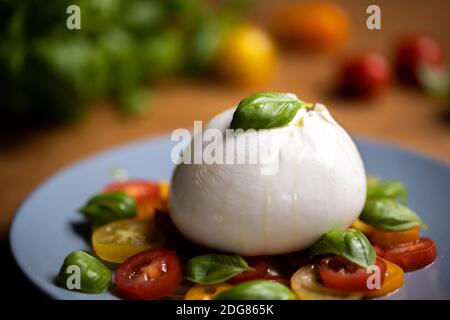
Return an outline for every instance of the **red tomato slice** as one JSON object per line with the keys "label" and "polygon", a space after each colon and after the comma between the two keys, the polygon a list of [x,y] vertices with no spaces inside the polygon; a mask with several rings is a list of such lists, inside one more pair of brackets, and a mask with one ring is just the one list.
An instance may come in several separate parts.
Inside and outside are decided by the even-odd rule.
{"label": "red tomato slice", "polygon": [[114,183],[107,186],[102,190],[105,192],[122,191],[126,192],[135,199],[138,205],[145,203],[149,201],[157,199],[159,195],[159,188],[157,183],[149,181],[141,180],[128,180],[130,181],[120,182]]}
{"label": "red tomato slice", "polygon": [[161,249],[152,249],[136,254],[128,259],[120,265],[115,274],[115,280],[118,288],[119,294],[126,298],[133,299],[158,299],[172,294],[177,288],[182,279],[181,267],[177,255],[172,251]]}
{"label": "red tomato slice", "polygon": [[247,271],[240,274],[228,280],[227,282],[232,284],[236,284],[252,280],[261,279],[265,278],[268,274],[269,269],[271,264],[271,259],[266,256],[260,256],[256,257],[251,257],[245,258],[250,267],[254,268],[254,271]]}
{"label": "red tomato slice", "polygon": [[384,250],[383,258],[392,262],[398,265],[406,272],[417,270],[423,268],[431,263],[435,260],[437,256],[437,252],[436,247],[434,243],[431,239],[425,238],[420,238],[417,242],[401,244],[394,246],[386,248]]}
{"label": "red tomato slice", "polygon": [[384,249],[381,247],[377,245],[373,245],[374,250],[375,250],[377,258],[378,257],[383,257],[384,253]]}
{"label": "red tomato slice", "polygon": [[138,208],[138,219],[144,219],[148,218],[152,216],[156,208],[163,207],[162,201],[160,195],[160,191],[159,186],[156,182],[141,180],[128,180],[130,181],[114,183],[107,186],[103,189],[103,192],[123,191],[127,193],[134,198],[137,204]]}
{"label": "red tomato slice", "polygon": [[[322,260],[319,268],[320,276],[323,282],[327,287],[343,291],[368,291],[367,285],[367,281],[371,274],[372,273],[367,273],[365,268],[362,268],[352,263],[341,257],[334,257],[328,258]],[[387,266],[384,261],[378,258],[377,258],[375,264],[380,268],[381,284],[383,284]]]}

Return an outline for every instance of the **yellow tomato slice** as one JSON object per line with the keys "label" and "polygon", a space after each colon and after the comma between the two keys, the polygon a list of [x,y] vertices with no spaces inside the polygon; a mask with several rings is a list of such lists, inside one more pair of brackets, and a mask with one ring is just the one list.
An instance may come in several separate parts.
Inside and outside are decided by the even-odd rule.
{"label": "yellow tomato slice", "polygon": [[407,230],[401,231],[392,231],[384,230],[377,228],[373,228],[373,229],[369,236],[370,241],[374,244],[379,246],[386,247],[393,246],[399,244],[413,242],[418,241],[420,233],[420,229],[418,226]]}
{"label": "yellow tomato slice", "polygon": [[139,221],[132,219],[115,221],[97,228],[92,235],[92,246],[97,256],[108,262],[121,263],[131,256],[147,249],[164,246],[165,242],[164,234],[157,231],[152,220]]}
{"label": "yellow tomato slice", "polygon": [[299,299],[304,300],[357,300],[363,298],[363,293],[357,292],[345,292],[325,287],[322,283],[318,281],[319,275],[318,265],[308,265],[299,269],[291,278],[291,287],[297,295]]}
{"label": "yellow tomato slice", "polygon": [[359,230],[367,236],[369,236],[375,228],[359,219],[357,219],[353,222],[352,227],[353,228]]}
{"label": "yellow tomato slice", "polygon": [[383,284],[380,289],[375,289],[364,293],[364,298],[372,298],[384,296],[397,290],[403,286],[404,280],[404,271],[397,265],[387,260],[382,259],[386,264],[387,267],[385,277]]}
{"label": "yellow tomato slice", "polygon": [[223,284],[211,285],[196,285],[188,290],[185,296],[185,300],[212,300],[215,296],[224,291],[229,289],[233,286],[232,285],[227,283],[221,283]]}

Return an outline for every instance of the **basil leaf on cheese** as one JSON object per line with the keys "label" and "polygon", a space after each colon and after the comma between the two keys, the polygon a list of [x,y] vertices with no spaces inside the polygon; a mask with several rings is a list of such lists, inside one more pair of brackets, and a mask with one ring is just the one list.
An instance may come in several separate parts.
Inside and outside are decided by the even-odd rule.
{"label": "basil leaf on cheese", "polygon": [[355,229],[348,229],[346,230],[334,230],[330,231],[321,237],[310,249],[310,256],[314,256],[326,254],[333,254],[341,256],[354,263],[362,267],[366,268],[374,264],[376,260],[376,254],[374,249],[364,234]]}
{"label": "basil leaf on cheese", "polygon": [[252,129],[258,130],[265,129],[277,128],[285,126],[294,118],[298,110],[303,107],[312,107],[312,104],[301,101],[292,94],[272,92],[262,92],[250,96],[241,101],[234,113],[230,128],[235,130],[237,129],[241,129],[245,130]]}

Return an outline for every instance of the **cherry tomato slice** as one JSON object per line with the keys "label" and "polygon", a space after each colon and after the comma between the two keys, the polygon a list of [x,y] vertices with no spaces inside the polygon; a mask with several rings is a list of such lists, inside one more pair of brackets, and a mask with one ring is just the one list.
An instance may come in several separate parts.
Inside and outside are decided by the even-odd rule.
{"label": "cherry tomato slice", "polygon": [[386,248],[384,253],[383,258],[392,262],[398,265],[406,272],[417,270],[423,268],[431,263],[435,260],[437,256],[437,252],[436,247],[434,243],[431,239],[425,238],[420,238],[417,242],[413,243],[400,244],[398,245]]}
{"label": "cherry tomato slice", "polygon": [[156,183],[151,181],[139,180],[130,180],[130,181],[114,183],[107,186],[103,189],[103,192],[122,191],[127,193],[134,198],[137,204],[138,208],[138,218],[143,219],[147,218],[154,213],[155,208],[161,208],[164,206],[160,196],[160,186]]}
{"label": "cherry tomato slice", "polygon": [[377,245],[383,247],[387,247],[396,245],[404,243],[416,242],[419,238],[420,230],[418,226],[407,230],[401,231],[390,231],[384,230],[377,228],[373,228],[369,236],[369,239],[372,244]]}
{"label": "cherry tomato slice", "polygon": [[169,295],[175,292],[182,279],[181,269],[179,260],[175,252],[163,249],[153,249],[145,251],[133,256],[120,265],[115,274],[115,279],[118,289],[119,294],[125,298],[134,299],[158,299]]}
{"label": "cherry tomato slice", "polygon": [[374,227],[362,221],[358,218],[353,222],[352,227],[353,228],[358,230],[365,234],[368,238],[373,231],[374,229]]}
{"label": "cherry tomato slice", "polygon": [[[319,269],[321,279],[326,286],[341,291],[368,291],[368,280],[372,273],[368,273],[366,269],[353,264],[341,257],[333,257],[331,258],[326,258],[321,261]],[[375,264],[379,269],[380,281],[380,285],[382,285],[384,280],[386,269],[386,264],[378,257]]]}
{"label": "cherry tomato slice", "polygon": [[384,249],[382,247],[375,245],[373,245],[374,250],[375,250],[377,258],[378,257],[383,257],[384,253]]}
{"label": "cherry tomato slice", "polygon": [[354,300],[361,299],[363,295],[361,292],[351,292],[336,290],[325,286],[318,278],[318,266],[312,264],[300,268],[291,278],[291,287],[299,299],[304,300]]}
{"label": "cherry tomato slice", "polygon": [[364,292],[364,298],[372,298],[384,296],[393,292],[397,290],[403,286],[404,280],[404,271],[400,267],[393,263],[387,260],[382,259],[387,267],[385,275],[384,281],[380,289],[376,289]]}
{"label": "cherry tomato slice", "polygon": [[96,229],[92,236],[92,246],[97,256],[106,261],[116,263],[120,263],[137,253],[151,248],[162,247],[166,242],[166,236],[156,229],[153,220],[138,221],[133,219],[125,219],[111,222]]}
{"label": "cherry tomato slice", "polygon": [[217,295],[222,292],[231,288],[232,286],[231,284],[223,283],[219,284],[213,285],[196,285],[188,290],[185,296],[185,300],[211,300]]}
{"label": "cherry tomato slice", "polygon": [[251,257],[245,258],[250,267],[254,268],[254,271],[247,271],[240,274],[226,281],[232,284],[236,284],[252,280],[261,279],[265,278],[268,273],[270,267],[271,261],[267,256],[259,256],[257,257]]}

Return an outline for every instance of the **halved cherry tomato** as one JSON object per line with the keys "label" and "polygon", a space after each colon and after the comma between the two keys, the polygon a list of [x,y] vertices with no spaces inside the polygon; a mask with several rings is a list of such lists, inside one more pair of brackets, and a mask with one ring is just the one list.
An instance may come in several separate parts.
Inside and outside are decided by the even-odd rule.
{"label": "halved cherry tomato", "polygon": [[356,219],[353,223],[351,227],[360,231],[366,235],[366,236],[370,236],[370,235],[374,229],[374,227],[366,223],[359,219]]}
{"label": "halved cherry tomato", "polygon": [[357,300],[363,298],[363,293],[359,292],[349,292],[341,291],[326,287],[319,280],[319,266],[311,264],[300,268],[291,278],[291,287],[294,291],[299,299],[304,300],[335,300],[339,299],[350,300]]}
{"label": "halved cherry tomato", "polygon": [[[156,182],[141,180],[130,180],[130,181],[114,183],[105,187],[102,192],[123,191],[127,193],[134,198],[137,204],[138,208],[138,219],[144,219],[150,217],[154,212],[155,208],[163,208],[165,204],[161,197],[161,187]],[[164,189],[162,190],[164,193]]]}
{"label": "halved cherry tomato", "polygon": [[[337,257],[326,258],[321,261],[319,269],[321,279],[326,286],[341,291],[369,291],[367,282],[372,273],[368,273],[366,269],[358,266],[341,257],[337,256]],[[383,260],[377,257],[375,265],[379,267],[380,280],[380,284],[383,284],[386,270],[386,265]]]}
{"label": "halved cherry tomato", "polygon": [[270,268],[271,260],[266,256],[260,256],[256,257],[251,257],[245,258],[250,267],[254,268],[254,271],[247,271],[240,274],[226,281],[232,284],[236,284],[252,280],[261,279],[265,278],[268,274],[269,268]]}
{"label": "halved cherry tomato", "polygon": [[188,290],[185,296],[185,300],[211,300],[217,295],[222,292],[231,288],[232,286],[231,284],[223,283],[219,284],[213,285],[196,285]]}
{"label": "halved cherry tomato", "polygon": [[92,245],[95,252],[101,259],[109,262],[120,263],[137,253],[151,248],[164,246],[165,242],[165,236],[156,229],[152,220],[138,221],[131,219],[118,220],[102,226],[96,229],[92,236]]}
{"label": "halved cherry tomato", "polygon": [[125,298],[134,299],[158,299],[172,294],[177,288],[182,279],[182,275],[179,260],[175,252],[163,249],[153,249],[145,251],[133,256],[120,265],[115,274],[115,279],[118,289],[119,294]]}
{"label": "halved cherry tomato", "polygon": [[406,272],[417,270],[423,268],[431,263],[435,260],[437,256],[437,252],[436,247],[434,243],[431,239],[425,238],[420,238],[417,242],[413,243],[409,243],[401,244],[394,246],[386,248],[384,253],[383,258],[392,262],[398,265]]}
{"label": "halved cherry tomato", "polygon": [[395,291],[403,286],[404,278],[404,272],[400,267],[393,263],[387,260],[381,259],[386,265],[386,269],[384,281],[380,289],[376,289],[364,292],[364,297],[369,298],[384,296]]}
{"label": "halved cherry tomato", "polygon": [[399,244],[405,243],[416,242],[419,238],[420,229],[418,226],[407,230],[401,231],[390,231],[377,228],[373,228],[373,229],[369,236],[369,239],[372,244],[381,246],[382,247],[386,247],[393,246]]}

